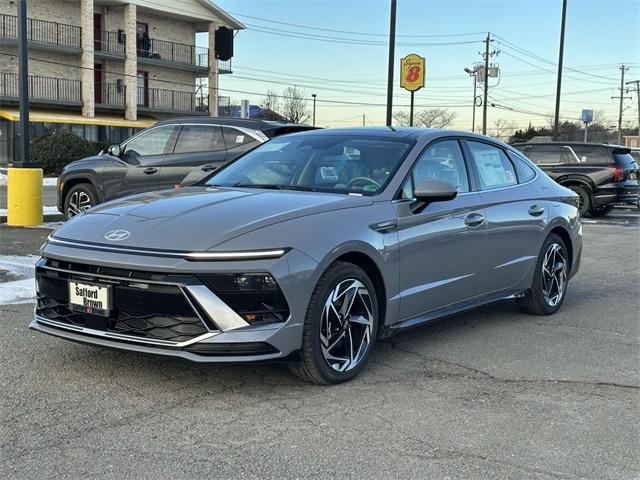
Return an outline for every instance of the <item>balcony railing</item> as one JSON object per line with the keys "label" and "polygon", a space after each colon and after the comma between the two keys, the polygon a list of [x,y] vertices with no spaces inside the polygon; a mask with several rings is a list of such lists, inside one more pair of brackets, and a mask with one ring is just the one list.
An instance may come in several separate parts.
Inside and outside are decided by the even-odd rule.
{"label": "balcony railing", "polygon": [[125,92],[126,92],[124,84],[119,83],[95,83],[94,89],[95,95],[95,102],[97,105],[110,106],[124,106],[126,98]]}
{"label": "balcony railing", "polygon": [[103,53],[111,55],[124,56],[125,54],[125,37],[124,33],[100,30],[94,32],[94,50],[98,53]]}
{"label": "balcony railing", "polygon": [[[34,76],[29,76],[29,83],[28,87],[30,100],[43,100],[81,103],[81,81],[62,78]],[[10,73],[0,73],[0,97],[18,97],[18,74]]]}
{"label": "balcony railing", "polygon": [[[81,28],[78,26],[29,18],[27,21],[27,37],[29,41],[63,46],[67,47],[80,48],[81,44]],[[17,16],[0,14],[0,38],[18,39],[18,25]]]}
{"label": "balcony railing", "polygon": [[137,42],[137,53],[139,58],[149,58],[171,62],[187,64],[203,67],[208,67],[208,48],[149,38],[139,38]]}
{"label": "balcony railing", "polygon": [[139,107],[145,107],[152,110],[183,111],[206,111],[207,106],[207,102],[201,98],[201,96],[191,92],[177,91],[164,89],[150,88],[146,88],[139,86],[137,90],[137,102]]}

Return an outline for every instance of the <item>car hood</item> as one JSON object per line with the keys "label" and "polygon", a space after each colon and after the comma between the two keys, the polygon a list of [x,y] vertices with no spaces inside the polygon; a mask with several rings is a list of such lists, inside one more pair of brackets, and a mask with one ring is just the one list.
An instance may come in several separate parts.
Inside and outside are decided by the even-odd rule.
{"label": "car hood", "polygon": [[[146,193],[120,199],[97,206],[84,214],[73,218],[64,224],[54,233],[54,237],[59,239],[110,245],[114,246],[183,251],[205,251],[233,238],[266,226],[300,217],[332,210],[362,206],[373,203],[371,197],[312,192],[217,188],[211,187],[190,187],[180,189]],[[128,238],[117,241],[105,240],[105,234],[113,230],[124,230],[130,233]],[[283,248],[288,241],[283,238]]]}

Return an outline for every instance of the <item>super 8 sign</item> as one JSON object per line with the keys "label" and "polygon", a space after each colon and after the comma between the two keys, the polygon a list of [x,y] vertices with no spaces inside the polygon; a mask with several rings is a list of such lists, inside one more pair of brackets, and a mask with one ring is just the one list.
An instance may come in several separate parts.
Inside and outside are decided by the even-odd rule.
{"label": "super 8 sign", "polygon": [[409,91],[416,91],[423,87],[425,83],[425,59],[415,54],[409,54],[401,59],[400,86]]}

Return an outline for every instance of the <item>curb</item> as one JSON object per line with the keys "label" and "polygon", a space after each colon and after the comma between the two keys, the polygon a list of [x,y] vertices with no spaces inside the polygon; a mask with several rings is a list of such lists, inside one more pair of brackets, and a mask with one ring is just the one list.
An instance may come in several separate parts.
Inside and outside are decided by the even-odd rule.
{"label": "curb", "polygon": [[[65,219],[64,215],[60,213],[55,213],[57,214],[44,214],[43,217],[43,222],[57,222],[64,221]],[[7,216],[5,215],[0,215],[0,224],[6,224],[7,222]]]}

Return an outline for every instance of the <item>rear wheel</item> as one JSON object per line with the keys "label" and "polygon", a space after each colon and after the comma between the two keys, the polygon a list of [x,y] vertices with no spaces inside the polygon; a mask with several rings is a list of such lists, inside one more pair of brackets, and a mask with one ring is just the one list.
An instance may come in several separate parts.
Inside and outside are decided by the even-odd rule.
{"label": "rear wheel", "polygon": [[64,200],[63,211],[64,215],[68,218],[81,214],[98,203],[96,191],[90,183],[80,183],[70,188],[66,195]]}
{"label": "rear wheel", "polygon": [[591,192],[585,187],[574,185],[570,185],[566,188],[570,189],[579,196],[578,204],[578,208],[580,216],[583,217],[588,216],[591,212],[591,207],[592,203],[591,198]]}
{"label": "rear wheel", "polygon": [[322,384],[335,384],[350,380],[359,374],[364,367],[375,342],[379,311],[374,285],[364,271],[355,265],[343,262],[337,262],[327,269],[320,279],[312,295],[305,319],[300,359],[290,365],[294,374],[306,381]]}
{"label": "rear wheel", "polygon": [[599,205],[591,208],[591,215],[594,216],[602,216],[606,215],[613,210],[613,206],[611,205]]}
{"label": "rear wheel", "polygon": [[545,241],[538,258],[531,287],[522,298],[517,299],[517,305],[523,312],[536,315],[549,315],[554,313],[559,309],[565,298],[569,276],[569,262],[568,251],[562,238],[555,234],[551,234]]}

